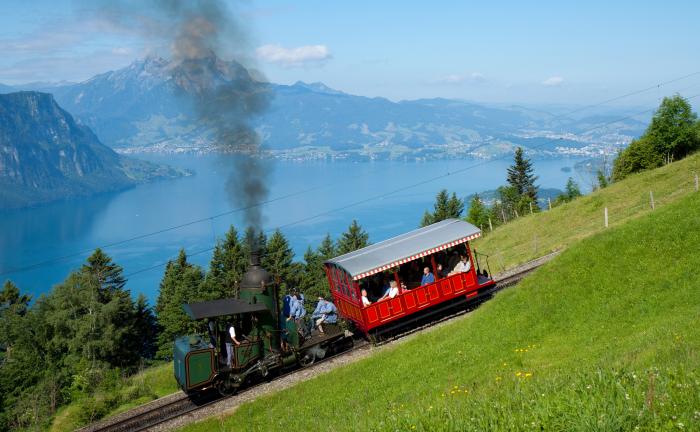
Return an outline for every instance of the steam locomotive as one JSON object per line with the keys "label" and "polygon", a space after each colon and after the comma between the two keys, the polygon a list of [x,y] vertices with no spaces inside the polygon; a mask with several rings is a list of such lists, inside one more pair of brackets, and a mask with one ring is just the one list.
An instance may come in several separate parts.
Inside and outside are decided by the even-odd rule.
{"label": "steam locomotive", "polygon": [[[176,338],[174,344],[174,371],[176,380],[184,393],[195,394],[214,388],[224,395],[231,394],[251,381],[269,378],[283,370],[308,366],[330,354],[349,349],[358,335],[374,342],[387,335],[410,328],[454,309],[490,296],[496,287],[488,268],[488,257],[471,251],[468,242],[480,236],[480,230],[467,222],[455,219],[448,219],[329,260],[324,264],[334,301],[346,325],[324,324],[324,333],[309,333],[301,330],[295,320],[286,320],[281,314],[278,288],[270,274],[261,267],[258,255],[252,254],[249,268],[241,280],[238,297],[182,305],[190,319],[232,324],[244,335],[239,345],[234,345],[231,364],[227,364],[224,344],[228,335],[223,327],[210,328],[209,334],[194,334]],[[379,296],[387,285],[397,287],[387,295]],[[420,280],[420,273],[431,273],[432,278]]]}

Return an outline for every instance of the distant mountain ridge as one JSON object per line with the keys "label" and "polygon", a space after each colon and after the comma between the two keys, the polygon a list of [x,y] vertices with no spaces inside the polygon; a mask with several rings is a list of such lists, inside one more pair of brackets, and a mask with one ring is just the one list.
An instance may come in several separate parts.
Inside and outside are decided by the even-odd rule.
{"label": "distant mountain ridge", "polygon": [[[509,152],[517,145],[528,147],[535,153],[558,154],[564,149],[596,153],[602,148],[612,151],[643,131],[644,124],[635,120],[626,120],[589,133],[583,133],[593,123],[585,118],[573,119],[523,107],[494,107],[463,101],[437,98],[395,102],[379,97],[371,98],[344,93],[320,83],[297,82],[291,86],[259,82],[260,90],[269,92],[271,99],[269,108],[262,116],[253,119],[253,125],[260,134],[267,149],[281,157],[307,157],[312,154],[322,157],[401,158],[478,157],[487,158]],[[102,141],[121,152],[156,151],[212,151],[212,132],[198,122],[188,98],[183,96],[198,91],[180,64],[157,57],[147,57],[121,69],[100,74],[82,83],[51,86],[42,90],[50,91],[62,106],[95,131]],[[249,72],[242,65],[211,56],[197,60],[197,70],[209,77],[214,84],[232,82]]]}
{"label": "distant mountain ridge", "polygon": [[83,196],[95,193],[123,189],[147,180],[179,176],[187,173],[166,167],[125,157],[102,144],[89,128],[76,122],[71,115],[61,108],[50,94],[26,91],[0,95],[0,209],[20,207],[71,197]]}

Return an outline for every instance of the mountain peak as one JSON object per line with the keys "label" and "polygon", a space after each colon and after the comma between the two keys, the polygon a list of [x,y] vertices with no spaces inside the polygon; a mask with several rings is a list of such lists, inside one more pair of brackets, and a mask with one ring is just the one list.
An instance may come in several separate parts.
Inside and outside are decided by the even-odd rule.
{"label": "mountain peak", "polygon": [[332,94],[339,95],[345,94],[344,92],[334,89],[328,86],[321,82],[307,83],[303,81],[297,81],[291,86],[294,87],[302,88],[318,93]]}

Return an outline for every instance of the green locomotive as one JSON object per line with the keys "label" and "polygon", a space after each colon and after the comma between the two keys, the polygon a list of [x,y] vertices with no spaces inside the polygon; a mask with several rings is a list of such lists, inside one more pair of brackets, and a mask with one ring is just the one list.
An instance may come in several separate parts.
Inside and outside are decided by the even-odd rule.
{"label": "green locomotive", "polygon": [[[352,345],[352,334],[335,325],[324,326],[325,333],[301,336],[295,320],[286,320],[281,316],[278,290],[269,273],[261,268],[258,254],[252,254],[249,268],[240,282],[238,297],[182,305],[192,320],[208,320],[209,334],[197,334],[178,337],[174,343],[174,375],[181,389],[188,394],[195,394],[214,387],[222,394],[231,394],[248,382],[267,377],[284,369],[299,366],[305,367],[326,356],[330,352],[345,349]],[[232,324],[242,336],[239,345],[233,345],[231,366],[227,362],[226,342],[230,342],[227,329]]]}

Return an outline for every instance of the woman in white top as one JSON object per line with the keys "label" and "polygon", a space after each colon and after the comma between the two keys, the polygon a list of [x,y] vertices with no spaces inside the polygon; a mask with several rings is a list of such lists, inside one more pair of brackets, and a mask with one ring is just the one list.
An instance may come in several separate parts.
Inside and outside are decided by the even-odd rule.
{"label": "woman in white top", "polygon": [[388,298],[392,299],[396,297],[399,293],[399,290],[397,284],[395,280],[392,280],[389,287],[385,293],[378,301],[380,301],[384,300]]}

